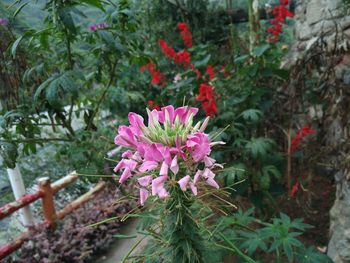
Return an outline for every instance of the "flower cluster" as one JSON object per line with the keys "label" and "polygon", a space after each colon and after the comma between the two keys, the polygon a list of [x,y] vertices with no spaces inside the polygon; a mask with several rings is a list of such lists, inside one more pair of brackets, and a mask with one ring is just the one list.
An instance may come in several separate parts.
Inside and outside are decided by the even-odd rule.
{"label": "flower cluster", "polygon": [[215,98],[216,98],[216,95],[213,90],[214,89],[212,85],[202,83],[200,86],[199,90],[199,94],[196,98],[196,100],[201,102],[202,103],[202,107],[206,113],[207,116],[213,116],[217,114],[219,112],[218,111]]}
{"label": "flower cluster", "polygon": [[291,153],[293,153],[297,150],[300,145],[302,139],[303,139],[307,136],[311,134],[315,134],[316,132],[316,131],[312,129],[309,125],[305,125],[305,126],[298,130],[295,137],[291,142]]}
{"label": "flower cluster", "polygon": [[0,25],[5,26],[7,26],[9,22],[8,19],[4,18],[0,18]]}
{"label": "flower cluster", "polygon": [[[191,61],[191,55],[186,49],[176,52],[174,48],[167,43],[164,39],[159,39],[158,43],[162,51],[167,58],[174,63],[182,66],[186,69],[190,68],[192,72],[196,75],[196,79],[202,81],[199,88],[199,94],[196,98],[196,100],[201,102],[203,110],[204,110],[207,116],[215,116],[218,112],[216,101],[216,95],[213,91],[214,88],[211,83],[207,84],[208,83],[216,78],[215,68],[211,65],[206,66],[205,72],[201,72]],[[192,47],[192,35],[187,24],[182,22],[178,24],[178,28],[181,32],[181,36],[184,42],[185,47]],[[161,74],[160,71],[155,69],[155,65],[151,63],[148,64],[143,66],[142,65],[141,70],[149,69],[152,76],[152,81],[150,82],[154,85],[158,84],[164,80],[164,75]],[[226,71],[225,67],[221,67],[220,71],[225,78],[229,77],[230,75],[228,71]],[[177,74],[174,78],[173,82],[176,83],[182,79],[181,75]]]}
{"label": "flower cluster", "polygon": [[88,27],[89,30],[91,31],[95,31],[99,29],[104,29],[108,27],[108,24],[105,22],[104,22],[97,24],[93,24]]}
{"label": "flower cluster", "polygon": [[191,55],[186,49],[176,52],[175,51],[172,47],[168,45],[166,41],[162,39],[160,39],[158,43],[161,48],[163,52],[168,58],[169,59],[175,63],[183,66],[186,68],[188,68],[191,64]]}
{"label": "flower cluster", "polygon": [[193,126],[193,118],[199,109],[187,106],[176,108],[172,106],[167,106],[157,110],[147,111],[148,115],[148,125],[146,126],[143,119],[140,115],[131,112],[128,116],[130,124],[129,126],[120,126],[118,129],[118,134],[115,139],[115,144],[129,148],[122,155],[122,159],[114,169],[115,172],[123,170],[119,180],[121,184],[131,177],[136,177],[140,188],[140,202],[142,206],[150,194],[161,198],[165,198],[170,195],[166,187],[174,182],[178,184],[183,191],[190,189],[194,195],[197,195],[197,187],[200,180],[204,180],[208,185],[218,189],[220,187],[215,180],[214,167],[223,167],[215,163],[214,159],[209,157],[213,145],[220,144],[224,142],[210,142],[209,136],[203,132],[208,124],[209,118],[205,119],[203,123],[199,122]]}
{"label": "flower cluster", "polygon": [[181,33],[180,34],[185,46],[188,48],[191,48],[192,46],[192,34],[189,29],[188,25],[185,23],[183,22],[178,24],[178,29],[179,29]]}
{"label": "flower cluster", "polygon": [[152,77],[151,84],[154,85],[158,85],[162,83],[165,79],[165,77],[161,72],[159,69],[156,69],[156,65],[153,63],[151,62],[147,64],[142,66],[140,69],[142,71],[149,70],[150,73]]}
{"label": "flower cluster", "polygon": [[268,28],[267,30],[271,35],[269,39],[270,42],[277,42],[279,38],[279,36],[283,31],[283,25],[286,21],[286,17],[293,17],[294,15],[287,7],[287,6],[289,2],[288,0],[280,0],[280,5],[277,6],[273,8],[273,12],[274,16],[276,17],[269,22],[274,26]]}
{"label": "flower cluster", "polygon": [[210,65],[209,64],[206,68],[206,72],[208,75],[210,80],[213,80],[215,77],[214,67]]}

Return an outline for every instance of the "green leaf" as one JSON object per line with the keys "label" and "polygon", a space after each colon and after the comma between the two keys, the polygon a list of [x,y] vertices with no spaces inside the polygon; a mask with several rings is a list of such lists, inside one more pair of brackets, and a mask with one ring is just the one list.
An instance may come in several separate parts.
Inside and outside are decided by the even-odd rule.
{"label": "green leaf", "polygon": [[273,141],[270,139],[262,137],[258,138],[252,138],[245,146],[246,151],[251,154],[254,158],[262,157],[266,156],[268,152],[272,149]]}
{"label": "green leaf", "polygon": [[208,63],[211,57],[211,56],[209,53],[205,58],[199,61],[194,62],[194,65],[197,67],[206,66]]}
{"label": "green leaf", "polygon": [[82,0],[82,2],[87,4],[88,5],[98,8],[104,12],[105,12],[105,10],[100,0]]}
{"label": "green leaf", "polygon": [[243,164],[245,163],[239,163],[232,166],[228,167],[224,169],[224,170],[220,172],[220,176],[224,177],[226,181],[227,185],[233,185],[235,182],[240,181],[246,178],[246,166]]}
{"label": "green leaf", "polygon": [[16,40],[12,45],[11,50],[12,57],[13,56],[15,57],[18,46],[22,40],[25,36],[26,35],[23,35],[21,36],[17,39]]}
{"label": "green leaf", "polygon": [[262,118],[263,114],[260,110],[254,109],[249,109],[242,112],[241,116],[247,121],[256,122],[257,122]]}
{"label": "green leaf", "polygon": [[132,239],[138,237],[135,235],[126,235],[120,234],[116,234],[112,236],[119,239]]}
{"label": "green leaf", "polygon": [[265,176],[273,176],[277,179],[281,178],[281,173],[277,168],[276,166],[272,165],[267,165],[262,168],[262,174]]}
{"label": "green leaf", "polygon": [[27,3],[24,3],[17,8],[13,15],[13,18],[15,18],[19,13],[29,2],[25,2]]}
{"label": "green leaf", "polygon": [[42,83],[36,90],[34,94],[34,103],[36,104],[38,103],[38,99],[41,94],[46,87],[51,83],[52,80],[53,82],[54,77],[51,77],[49,78]]}
{"label": "green leaf", "polygon": [[255,47],[252,51],[252,54],[257,57],[259,57],[263,55],[270,47],[270,45],[269,44],[265,44],[260,46]]}
{"label": "green leaf", "polygon": [[245,62],[250,56],[248,55],[242,55],[242,56],[235,58],[234,62],[237,63]]}

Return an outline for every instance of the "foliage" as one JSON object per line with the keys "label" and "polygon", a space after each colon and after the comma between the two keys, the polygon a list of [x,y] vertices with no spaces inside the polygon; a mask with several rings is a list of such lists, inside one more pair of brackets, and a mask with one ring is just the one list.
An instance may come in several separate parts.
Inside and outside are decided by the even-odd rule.
{"label": "foliage", "polygon": [[[8,61],[13,57],[23,56],[26,62],[22,78],[18,80],[16,88],[19,94],[14,109],[3,108],[0,115],[1,129],[0,133],[2,149],[12,162],[16,160],[15,150],[9,150],[19,147],[24,154],[36,153],[37,147],[49,142],[56,142],[64,148],[59,153],[71,153],[71,157],[80,151],[91,166],[86,167],[86,161],[82,162],[81,155],[75,155],[71,162],[72,166],[93,172],[102,172],[101,157],[112,147],[109,143],[94,145],[94,150],[100,153],[99,157],[90,154],[88,149],[92,150],[91,142],[103,133],[104,124],[99,123],[101,112],[108,113],[124,112],[132,108],[137,109],[137,102],[143,101],[143,94],[136,88],[138,84],[128,85],[131,74],[124,77],[124,72],[131,67],[129,63],[138,63],[140,43],[136,39],[138,21],[132,12],[128,8],[128,1],[121,1],[116,4],[97,1],[62,1],[54,0],[46,3],[43,9],[45,16],[40,28],[28,26],[12,43],[5,54]],[[96,11],[107,24],[107,28],[89,31],[87,25],[89,21],[84,12],[88,6]],[[16,33],[12,31],[17,19],[14,18],[6,29],[12,36]],[[25,10],[24,5],[12,11],[16,14]],[[82,124],[76,125],[79,119],[84,119]],[[15,165],[7,162],[8,167]],[[32,51],[24,53],[23,49]]]}

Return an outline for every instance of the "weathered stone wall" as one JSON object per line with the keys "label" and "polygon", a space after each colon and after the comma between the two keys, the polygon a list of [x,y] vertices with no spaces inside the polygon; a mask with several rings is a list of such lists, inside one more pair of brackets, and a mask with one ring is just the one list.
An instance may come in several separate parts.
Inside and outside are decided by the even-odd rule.
{"label": "weathered stone wall", "polygon": [[350,12],[346,9],[350,9],[350,5],[346,8],[344,4],[345,0],[296,0],[295,32],[296,42],[293,47],[289,59],[291,63],[304,55],[316,45],[323,45],[325,52],[329,52],[329,56],[335,55],[336,51],[342,50],[344,52],[337,52],[339,62],[334,63],[334,76],[336,84],[332,87],[333,91],[333,99],[329,101],[328,112],[324,112],[327,117],[322,125],[325,133],[325,142],[327,146],[334,147],[335,151],[329,156],[329,160],[333,160],[335,165],[334,174],[336,186],[336,199],[330,213],[330,240],[327,254],[337,263],[350,263],[350,174],[349,170],[350,158],[349,146],[350,138],[349,132],[350,122],[350,112],[346,113],[348,106],[346,106],[350,100],[350,57],[349,53],[350,41]]}

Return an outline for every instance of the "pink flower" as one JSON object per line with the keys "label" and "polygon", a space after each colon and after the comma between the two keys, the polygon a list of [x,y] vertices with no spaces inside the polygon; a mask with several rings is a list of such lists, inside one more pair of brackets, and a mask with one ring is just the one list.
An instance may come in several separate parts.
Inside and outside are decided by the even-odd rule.
{"label": "pink flower", "polygon": [[128,150],[126,151],[122,154],[123,159],[124,158],[129,158],[133,156],[133,155],[132,151]]}
{"label": "pink flower", "polygon": [[204,171],[202,176],[206,179],[206,183],[211,186],[217,189],[219,189],[219,185],[217,183],[214,179],[215,175],[210,169],[206,168]]}
{"label": "pink flower", "polygon": [[168,174],[169,165],[164,161],[162,162],[164,163],[162,163],[159,175],[162,176],[167,176]]}
{"label": "pink flower", "polygon": [[131,128],[127,126],[120,126],[118,129],[118,134],[115,138],[115,144],[124,146],[132,148],[136,148],[137,144],[134,134]]}
{"label": "pink flower", "polygon": [[198,192],[197,188],[194,183],[190,182],[190,184],[189,182],[190,188],[192,192],[196,197],[198,193]]}
{"label": "pink flower", "polygon": [[175,176],[178,172],[179,170],[178,161],[177,163],[177,158],[178,158],[176,154],[172,161],[170,166],[170,170],[174,173]]}
{"label": "pink flower", "polygon": [[200,162],[207,155],[211,152],[209,139],[208,135],[198,132],[188,136],[188,139],[186,144],[187,146],[188,147],[192,149],[191,155],[195,162]]}
{"label": "pink flower", "polygon": [[158,163],[155,161],[144,161],[140,167],[139,166],[139,171],[143,173],[144,172],[156,169],[158,167]]}
{"label": "pink flower", "polygon": [[199,170],[198,170],[195,175],[194,178],[193,182],[195,186],[197,184],[199,180],[202,175],[203,171]]}
{"label": "pink flower", "polygon": [[[157,196],[162,199],[168,197],[169,193],[166,188],[166,182],[170,176],[171,183],[167,186],[173,187],[172,181],[177,180],[180,188],[185,192],[189,187],[194,196],[198,194],[197,185],[201,177],[205,180],[206,184],[215,188],[220,188],[215,179],[215,174],[211,171],[215,166],[222,167],[220,164],[216,164],[216,160],[210,157],[211,147],[216,144],[222,144],[222,142],[210,142],[208,135],[204,133],[205,128],[210,118],[207,118],[202,124],[199,122],[193,126],[193,118],[197,113],[199,109],[186,106],[175,108],[170,105],[159,110],[147,110],[148,116],[148,126],[144,125],[144,120],[140,115],[131,112],[128,116],[130,125],[118,127],[118,134],[115,139],[115,143],[128,148],[122,155],[123,159],[118,163],[114,169],[115,173],[121,170],[121,175],[119,179],[119,183],[123,183],[134,175],[141,175],[137,180],[140,187],[140,204],[143,205],[150,194]],[[179,173],[181,167],[187,166],[193,163],[193,168],[205,166],[204,170],[197,170],[194,175],[187,175],[179,180],[175,178]],[[169,168],[172,173],[169,176]]]}
{"label": "pink flower", "polygon": [[143,206],[148,197],[149,193],[147,190],[141,188],[140,191],[140,202],[141,206]]}
{"label": "pink flower", "polygon": [[216,160],[207,156],[204,157],[204,162],[206,167],[211,167],[216,161]]}
{"label": "pink flower", "polygon": [[167,181],[168,177],[169,176],[160,176],[155,179],[152,180],[152,194],[153,196],[157,195],[161,198],[165,198],[168,195],[166,189],[164,187],[164,183]]}
{"label": "pink flower", "polygon": [[148,146],[146,150],[145,148],[144,159],[146,160],[159,162],[163,160],[164,159],[162,154],[161,153],[158,149],[156,145],[157,144],[152,144]]}
{"label": "pink flower", "polygon": [[150,185],[152,181],[152,176],[150,175],[148,176],[144,176],[138,179],[138,182],[141,186],[146,187]]}
{"label": "pink flower", "polygon": [[131,170],[134,170],[136,168],[137,164],[137,162],[133,160],[123,159],[117,164],[117,165],[114,169],[114,170],[116,173],[119,169],[128,168]]}
{"label": "pink flower", "polygon": [[178,183],[182,191],[185,191],[187,188],[187,186],[190,180],[190,176],[188,175],[186,175],[186,176],[179,180]]}
{"label": "pink flower", "polygon": [[181,107],[180,107],[175,110],[175,117],[178,117],[181,124],[185,124],[187,120],[191,114],[194,116],[197,114],[198,110],[198,108],[191,107],[185,106]]}
{"label": "pink flower", "polygon": [[138,136],[142,135],[142,128],[144,128],[145,127],[143,117],[135,113],[131,112],[128,114],[128,118],[130,123],[130,127],[134,134]]}
{"label": "pink flower", "polygon": [[133,160],[123,159],[117,164],[117,165],[114,169],[115,173],[116,172],[121,169],[125,169],[124,170],[119,180],[119,183],[124,183],[128,178],[132,176],[131,171],[132,171],[136,168],[137,164],[137,162]]}

